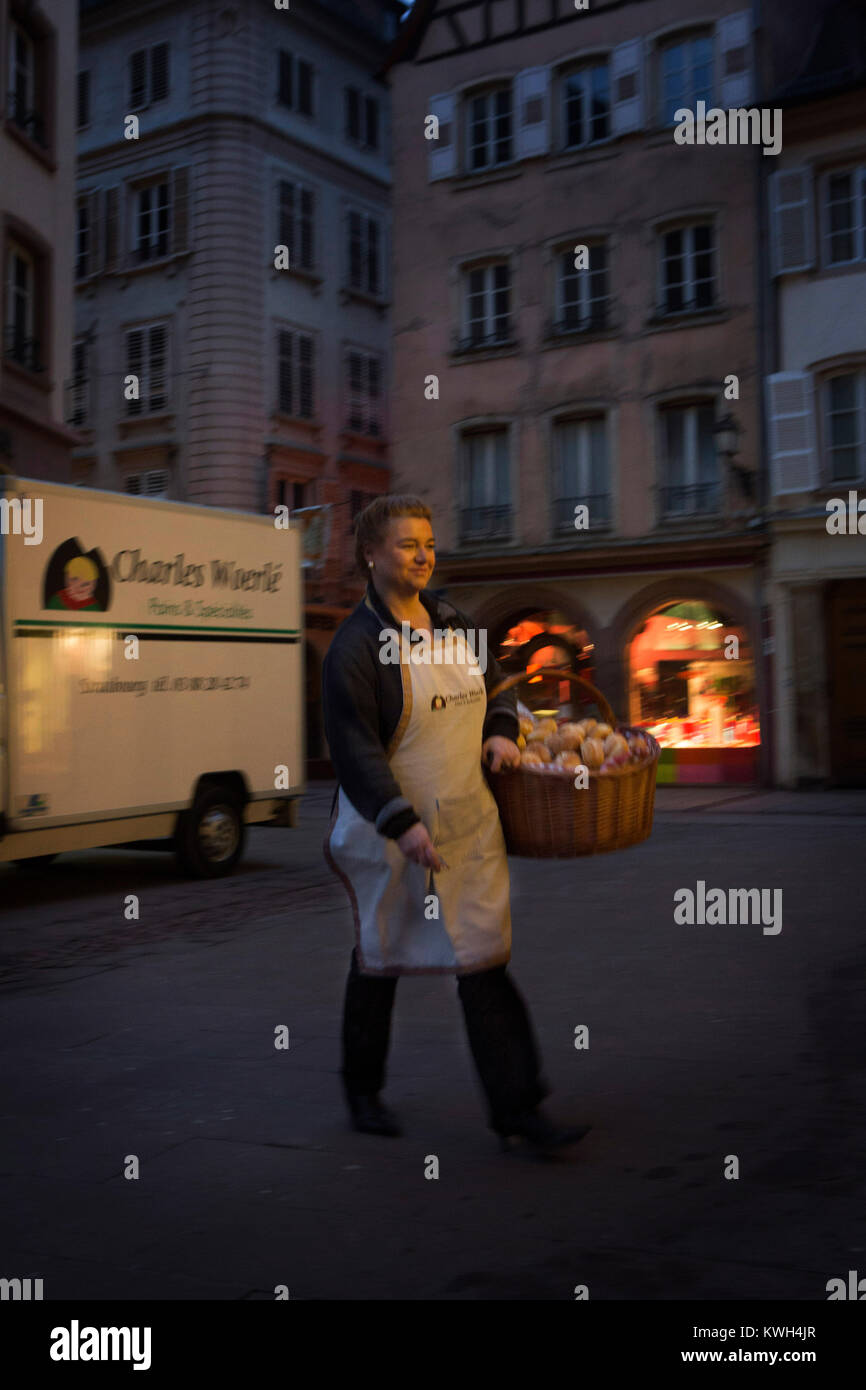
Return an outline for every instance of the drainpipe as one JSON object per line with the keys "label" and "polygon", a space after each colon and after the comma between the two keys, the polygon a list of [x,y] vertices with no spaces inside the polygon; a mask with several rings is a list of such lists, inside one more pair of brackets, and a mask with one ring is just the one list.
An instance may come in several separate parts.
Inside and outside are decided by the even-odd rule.
{"label": "drainpipe", "polygon": [[[773,289],[770,274],[768,210],[768,177],[767,158],[759,144],[755,148],[756,172],[756,230],[757,234],[756,289],[759,382],[758,387],[759,446],[760,452],[757,485],[758,515],[753,521],[762,538],[769,537],[769,436],[765,386],[767,377],[774,368],[777,354],[777,330]],[[763,548],[755,568],[755,604],[758,617],[757,633],[760,644],[756,663],[761,729],[760,777],[763,786],[773,786],[775,782],[776,725],[775,714],[775,637],[773,615],[768,605],[767,567],[769,563],[769,549]],[[752,21],[756,74],[760,85],[757,95],[760,101],[765,98],[765,56],[762,29],[761,0],[752,0]]]}

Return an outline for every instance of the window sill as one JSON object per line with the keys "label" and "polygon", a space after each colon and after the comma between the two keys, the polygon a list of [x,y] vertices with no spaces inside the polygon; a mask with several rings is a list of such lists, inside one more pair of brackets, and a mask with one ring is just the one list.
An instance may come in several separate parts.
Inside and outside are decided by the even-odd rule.
{"label": "window sill", "polygon": [[58,168],[53,146],[44,147],[29,136],[12,120],[8,118],[3,122],[3,130],[10,135],[31,155],[46,167],[52,173],[56,172]]}
{"label": "window sill", "polygon": [[711,309],[685,312],[661,316],[652,316],[646,320],[643,331],[646,334],[714,324],[726,321],[731,318],[731,310],[725,307]]}
{"label": "window sill", "polygon": [[160,427],[167,432],[173,431],[176,423],[174,409],[168,411],[146,412],[132,416],[124,415],[118,422],[118,433],[121,438],[147,433],[155,428]]}
{"label": "window sill", "polygon": [[377,295],[366,291],[343,285],[339,291],[339,302],[344,305],[354,301],[368,306],[376,310],[381,317],[386,313],[390,302],[382,295]]}
{"label": "window sill", "polygon": [[4,371],[8,371],[33,387],[47,394],[53,390],[53,383],[49,377],[48,370],[45,366],[38,370],[34,370],[18,362],[14,357],[4,354],[2,359]]}
{"label": "window sill", "polygon": [[279,269],[271,264],[271,278],[275,280],[288,276],[296,280],[306,282],[314,294],[320,294],[324,278],[317,270],[298,266]]}
{"label": "window sill", "polygon": [[276,407],[273,412],[273,418],[278,425],[288,426],[305,429],[311,434],[318,434],[323,427],[323,421],[317,416],[305,416],[295,415],[280,409]]}
{"label": "window sill", "polygon": [[551,172],[583,165],[590,162],[595,162],[614,158],[622,152],[617,137],[612,137],[608,140],[567,151],[558,151],[555,156],[550,157],[545,164],[545,172]]}
{"label": "window sill", "polygon": [[503,357],[518,355],[520,351],[520,346],[518,342],[510,339],[499,346],[452,348],[448,355],[452,365],[458,365],[466,363]]}
{"label": "window sill", "polygon": [[169,255],[133,264],[124,264],[104,273],[116,278],[126,279],[144,274],[150,271],[168,271],[172,274],[176,273],[177,263],[192,255],[189,249],[184,251],[174,252]]}
{"label": "window sill", "polygon": [[339,433],[338,438],[345,444],[354,446],[363,445],[374,448],[382,453],[388,446],[387,437],[382,433],[374,435],[355,430],[346,424]]}
{"label": "window sill", "polygon": [[524,161],[501,166],[494,166],[488,170],[454,176],[449,182],[453,193],[477,188],[487,187],[492,183],[513,180],[519,178],[523,171],[522,166]]}
{"label": "window sill", "polygon": [[546,332],[542,338],[541,349],[545,350],[578,346],[585,343],[602,341],[620,336],[622,331],[621,325],[615,324],[609,324],[603,328],[565,331],[558,333]]}

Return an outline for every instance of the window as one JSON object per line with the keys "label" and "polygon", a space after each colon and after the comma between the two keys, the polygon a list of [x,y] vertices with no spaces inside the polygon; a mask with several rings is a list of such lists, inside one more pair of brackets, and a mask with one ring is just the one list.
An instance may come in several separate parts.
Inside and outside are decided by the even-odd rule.
{"label": "window", "polygon": [[378,296],[382,293],[381,272],[381,231],[379,222],[373,216],[350,209],[348,216],[348,281],[350,289]]}
{"label": "window", "polygon": [[91,244],[92,229],[90,223],[90,214],[91,206],[89,197],[78,200],[76,212],[76,280],[86,278],[91,272],[92,267]]}
{"label": "window", "polygon": [[346,428],[353,432],[377,438],[382,435],[381,394],[381,360],[373,354],[350,349],[346,355],[347,401]]}
{"label": "window", "polygon": [[553,438],[554,488],[554,524],[558,531],[574,532],[575,505],[586,505],[589,512],[589,528],[594,529],[610,521],[610,501],[606,420],[602,414],[579,419],[562,419],[554,424]]}
{"label": "window", "polygon": [[128,67],[128,97],[130,110],[136,110],[166,98],[169,91],[169,44],[164,42],[134,52],[130,55]]}
{"label": "window", "polygon": [[563,333],[604,328],[608,320],[609,298],[607,251],[604,242],[587,244],[589,265],[582,269],[575,268],[576,255],[573,247],[560,253],[557,260],[556,297],[554,332]]}
{"label": "window", "polygon": [[379,132],[380,110],[378,100],[372,97],[363,97],[358,89],[352,86],[344,88],[344,127],[346,140],[366,148],[379,149]]}
{"label": "window", "polygon": [[830,378],[824,383],[824,419],[825,443],[829,481],[836,482],[857,481],[866,476],[866,371],[841,373]]}
{"label": "window", "polygon": [[826,264],[837,265],[866,260],[866,165],[849,170],[830,173],[824,181],[824,258]]}
{"label": "window", "polygon": [[280,180],[278,198],[279,205],[277,243],[288,247],[290,268],[313,269],[315,261],[314,246],[315,242],[314,221],[314,194],[310,188],[285,180]]}
{"label": "window", "polygon": [[508,431],[506,426],[487,431],[469,432],[463,436],[463,455],[462,502],[460,514],[460,539],[464,542],[480,539],[510,539],[512,522]]}
{"label": "window", "polygon": [[126,374],[136,376],[139,381],[139,399],[126,400],[126,413],[131,416],[154,413],[165,409],[169,402],[167,365],[168,329],[167,324],[154,324],[129,330],[126,335]]}
{"label": "window", "polygon": [[661,502],[663,515],[683,515],[718,511],[720,503],[719,471],[714,436],[715,413],[713,404],[704,403],[684,406],[666,406],[660,410],[662,461]]}
{"label": "window", "polygon": [[161,180],[133,190],[132,247],[133,259],[139,263],[167,256],[170,251],[170,199],[169,184],[167,180]]}
{"label": "window", "polygon": [[512,95],[510,86],[505,86],[474,95],[467,102],[467,168],[471,172],[492,168],[512,160]]}
{"label": "window", "polygon": [[608,62],[604,60],[583,66],[564,75],[561,85],[562,146],[566,149],[576,148],[607,139],[610,134],[610,83]]}
{"label": "window", "polygon": [[350,490],[350,514],[348,527],[349,531],[353,531],[356,517],[381,494],[362,490]]}
{"label": "window", "polygon": [[124,480],[124,490],[127,494],[161,498],[168,498],[169,474],[167,470],[150,470],[139,474],[127,474]]}
{"label": "window", "polygon": [[41,343],[39,337],[39,279],[37,258],[31,251],[19,243],[11,241],[7,243],[6,262],[6,278],[4,352],[7,358],[35,372],[45,370],[41,358]]}
{"label": "window", "polygon": [[82,129],[90,124],[90,80],[91,75],[89,71],[80,71],[77,76],[77,128]]}
{"label": "window", "polygon": [[305,419],[312,419],[314,415],[314,347],[312,335],[282,328],[278,333],[278,409],[281,413]]}
{"label": "window", "polygon": [[312,64],[306,60],[298,58],[288,50],[280,49],[278,53],[278,83],[277,100],[281,104],[301,115],[313,116],[313,84],[314,72]]}
{"label": "window", "polygon": [[683,108],[694,110],[697,102],[703,99],[709,108],[713,103],[713,39],[709,34],[675,38],[660,45],[658,59],[659,122],[663,125],[674,124],[676,110]]}
{"label": "window", "polygon": [[47,147],[45,100],[45,84],[46,41],[29,32],[25,27],[13,21],[9,31],[8,116],[17,128],[44,148]]}
{"label": "window", "polygon": [[699,224],[669,231],[663,234],[661,246],[662,313],[669,314],[700,311],[714,306],[717,298],[715,265],[714,230],[712,224]]}
{"label": "window", "polygon": [[88,424],[90,414],[90,391],[89,348],[88,341],[81,339],[73,343],[72,368],[73,373],[69,386],[67,398],[67,423],[76,429]]}
{"label": "window", "polygon": [[511,301],[511,283],[510,268],[507,261],[470,269],[464,273],[464,335],[459,345],[459,349],[474,348],[504,343],[510,339],[511,329],[510,305]]}

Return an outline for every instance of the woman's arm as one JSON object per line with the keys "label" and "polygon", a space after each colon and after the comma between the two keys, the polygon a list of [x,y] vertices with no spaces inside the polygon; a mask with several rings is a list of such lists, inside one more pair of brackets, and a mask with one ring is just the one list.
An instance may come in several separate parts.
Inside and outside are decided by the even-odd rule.
{"label": "woman's arm", "polygon": [[386,758],[379,731],[376,655],[361,644],[354,650],[348,643],[335,638],[326,654],[323,665],[323,704],[324,724],[330,755],[339,783],[360,815],[372,822],[380,833],[395,840],[421,819],[403,795]]}

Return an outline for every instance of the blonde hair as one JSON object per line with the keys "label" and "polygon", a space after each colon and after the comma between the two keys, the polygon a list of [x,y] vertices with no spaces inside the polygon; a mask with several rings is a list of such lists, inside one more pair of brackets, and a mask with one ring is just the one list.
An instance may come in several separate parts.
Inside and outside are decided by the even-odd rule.
{"label": "blonde hair", "polygon": [[354,524],[355,544],[355,556],[357,567],[364,575],[368,575],[368,564],[365,554],[365,547],[380,545],[385,538],[390,521],[394,518],[409,516],[418,517],[432,523],[432,511],[421,498],[410,494],[386,494],[376,498],[358,514]]}
{"label": "blonde hair", "polygon": [[65,574],[67,578],[73,578],[85,581],[96,581],[98,577],[98,568],[92,560],[85,556],[77,556],[70,559],[65,566]]}

